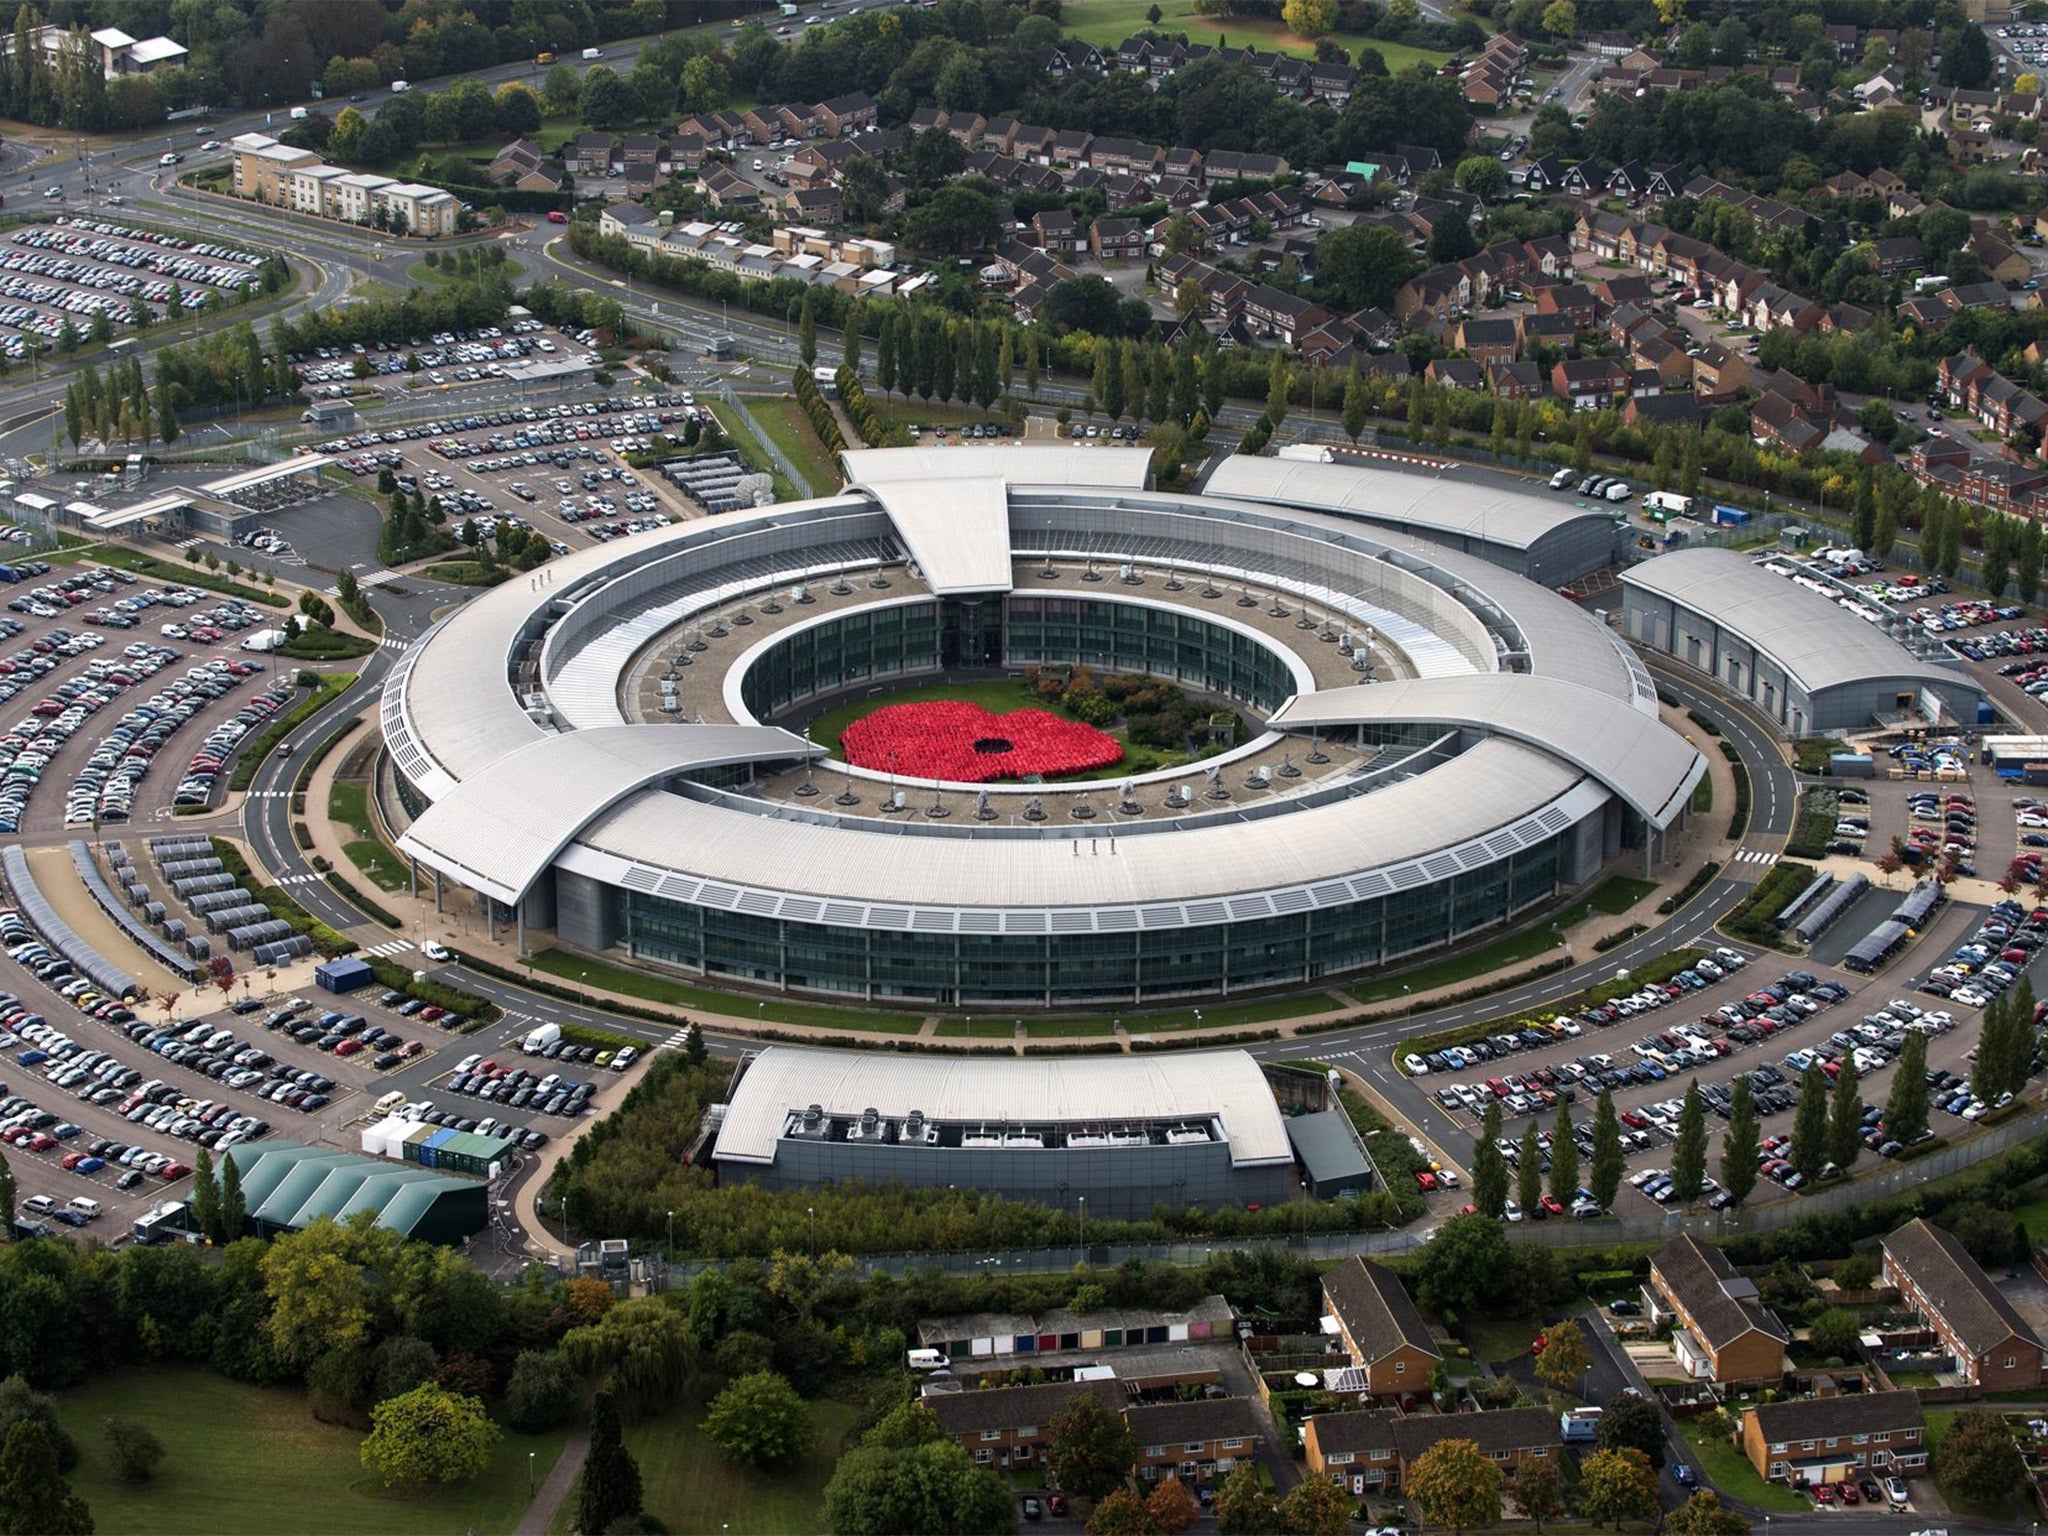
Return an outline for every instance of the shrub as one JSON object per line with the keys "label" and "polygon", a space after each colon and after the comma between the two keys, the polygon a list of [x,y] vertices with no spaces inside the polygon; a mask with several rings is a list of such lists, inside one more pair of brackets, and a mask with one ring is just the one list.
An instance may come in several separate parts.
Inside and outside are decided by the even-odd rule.
{"label": "shrub", "polygon": [[843,363],[837,371],[835,378],[843,408],[865,444],[870,447],[880,447],[886,442],[886,432],[857,374]]}
{"label": "shrub", "polygon": [[796,398],[807,414],[820,440],[829,452],[835,454],[845,451],[847,445],[829,405],[808,369],[800,366],[792,374],[793,389]]}

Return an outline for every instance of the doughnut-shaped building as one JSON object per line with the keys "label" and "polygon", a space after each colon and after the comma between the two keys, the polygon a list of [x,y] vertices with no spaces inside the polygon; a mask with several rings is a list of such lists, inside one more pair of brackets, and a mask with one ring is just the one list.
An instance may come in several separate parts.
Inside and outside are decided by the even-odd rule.
{"label": "doughnut-shaped building", "polygon": [[[410,821],[399,842],[420,873],[473,891],[494,920],[605,956],[776,991],[960,1009],[1128,1006],[1309,984],[1427,952],[1504,923],[1586,880],[1626,847],[1643,853],[1685,812],[1705,762],[1659,715],[1648,671],[1615,635],[1562,596],[1477,555],[1350,515],[1151,490],[1145,449],[1020,447],[849,451],[843,494],[715,517],[571,554],[444,617],[392,670],[381,699],[381,726]],[[908,761],[879,772],[832,760],[801,729],[824,709],[939,677],[1079,666],[1165,678],[1247,723],[1185,766],[1056,783],[969,784],[922,778]],[[1347,504],[1413,500],[1412,477],[1337,469]]]}

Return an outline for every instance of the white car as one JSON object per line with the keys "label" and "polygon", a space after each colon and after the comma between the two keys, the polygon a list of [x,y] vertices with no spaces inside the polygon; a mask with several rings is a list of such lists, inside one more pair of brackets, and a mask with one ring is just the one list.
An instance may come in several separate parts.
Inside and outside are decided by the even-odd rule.
{"label": "white car", "polygon": [[454,957],[450,950],[437,942],[428,942],[422,945],[422,953],[427,959],[440,963],[446,963],[452,961]]}
{"label": "white car", "polygon": [[216,139],[209,139],[200,145],[201,152],[210,152],[219,149],[221,145],[220,141]]}

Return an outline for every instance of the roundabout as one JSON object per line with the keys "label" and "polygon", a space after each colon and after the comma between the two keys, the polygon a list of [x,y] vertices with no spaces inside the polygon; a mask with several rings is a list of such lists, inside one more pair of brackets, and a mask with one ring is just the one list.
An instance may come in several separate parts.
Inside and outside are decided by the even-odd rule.
{"label": "roundabout", "polygon": [[[1650,676],[1613,634],[1545,587],[1429,538],[1314,511],[1149,491],[1144,450],[1020,448],[849,452],[844,494],[712,519],[564,559],[447,617],[390,674],[380,716],[412,821],[400,844],[444,901],[459,886],[522,945],[538,930],[594,955],[789,993],[947,1008],[1124,1006],[1304,985],[1416,956],[1510,922],[1624,857],[1648,863],[1705,769],[1697,751],[1660,723]],[[1242,740],[1198,759],[1136,772],[1113,736],[1045,709],[933,703],[879,707],[842,735],[839,756],[783,723],[953,675],[1032,670],[1157,680],[1243,720]]]}

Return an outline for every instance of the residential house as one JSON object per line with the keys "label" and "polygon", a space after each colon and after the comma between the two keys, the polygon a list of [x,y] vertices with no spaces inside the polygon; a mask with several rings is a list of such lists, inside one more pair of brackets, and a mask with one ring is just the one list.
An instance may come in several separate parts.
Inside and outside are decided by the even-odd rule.
{"label": "residential house", "polygon": [[837,138],[876,125],[878,118],[878,105],[865,91],[857,91],[816,104],[810,114],[818,132],[828,137]]}
{"label": "residential house", "polygon": [[1247,296],[1243,310],[1244,321],[1255,331],[1275,338],[1285,347],[1294,347],[1298,337],[1330,319],[1329,313],[1311,302],[1267,285],[1259,285]]}
{"label": "residential house", "polygon": [[1532,355],[1532,348],[1545,347],[1565,350],[1574,343],[1578,328],[1568,315],[1531,313],[1520,316],[1524,356]]}
{"label": "residential house", "polygon": [[1203,173],[1207,183],[1216,184],[1244,180],[1274,180],[1289,174],[1290,164],[1284,157],[1229,150],[1209,150],[1204,156]]}
{"label": "residential house", "polygon": [[1652,394],[1633,394],[1623,407],[1623,421],[1632,426],[1654,424],[1697,428],[1703,424],[1708,409],[1698,396],[1688,391]]}
{"label": "residential house", "polygon": [[1598,324],[1602,310],[1600,302],[1591,289],[1580,283],[1570,283],[1541,288],[1536,294],[1537,313],[1565,315],[1579,331],[1589,329]]}
{"label": "residential house", "polygon": [[1090,43],[1070,38],[1053,45],[1046,62],[1047,72],[1058,80],[1080,73],[1101,74],[1105,72],[1105,60],[1100,50]]}
{"label": "residential house", "polygon": [[1425,369],[1425,379],[1435,385],[1476,393],[1482,389],[1485,379],[1481,365],[1468,358],[1445,358],[1432,360]]}
{"label": "residential house", "polygon": [[1146,230],[1139,220],[1129,218],[1098,218],[1091,224],[1088,235],[1088,247],[1099,261],[1116,260],[1142,260],[1145,252]]}
{"label": "residential house", "polygon": [[641,167],[651,172],[657,168],[661,158],[662,142],[659,136],[651,133],[629,134],[623,139],[621,147],[621,162],[628,175],[636,167]]}
{"label": "residential house", "polygon": [[720,210],[747,210],[758,208],[761,198],[760,189],[724,165],[712,165],[700,173],[699,186],[707,201]]}
{"label": "residential house", "polygon": [[1751,1407],[1742,1417],[1741,1447],[1759,1477],[1800,1487],[1867,1476],[1911,1476],[1924,1472],[1928,1464],[1924,1419],[1917,1391],[1906,1390],[1790,1400]]}
{"label": "residential house", "polygon": [[1755,1283],[1739,1275],[1721,1251],[1688,1234],[1673,1238],[1652,1256],[1649,1282],[1643,1288],[1645,1305],[1652,1322],[1675,1319],[1672,1341],[1679,1365],[1689,1376],[1718,1383],[1775,1382],[1782,1374],[1790,1332],[1761,1301]]}
{"label": "residential house", "polygon": [[613,136],[608,133],[590,131],[579,135],[564,148],[564,161],[569,171],[579,177],[601,177],[607,174],[612,164],[615,146]]}
{"label": "residential house", "polygon": [[2003,284],[2019,284],[2032,277],[2032,267],[2026,256],[2001,236],[1986,228],[1979,228],[1966,243],[1965,248],[1977,256],[1987,279]]}
{"label": "residential house", "polygon": [[700,134],[689,132],[678,132],[670,137],[667,154],[672,173],[696,173],[701,167],[709,147],[707,142]]}
{"label": "residential house", "polygon": [[1425,271],[1410,279],[1395,296],[1394,313],[1397,320],[1411,326],[1446,319],[1467,309],[1470,303],[1470,280],[1456,265],[1446,264]]}
{"label": "residential house", "polygon": [[1492,393],[1506,399],[1533,399],[1545,393],[1544,373],[1540,365],[1532,361],[1521,361],[1495,364],[1487,369],[1488,386]]}
{"label": "residential house", "polygon": [[1461,350],[1478,365],[1504,364],[1515,360],[1520,344],[1519,328],[1511,318],[1466,318],[1457,329],[1451,345]]}
{"label": "residential house", "polygon": [[1052,254],[1071,254],[1078,251],[1083,243],[1082,234],[1072,214],[1064,208],[1040,211],[1031,221],[1031,243],[1037,248]]}
{"label": "residential house", "polygon": [[1631,381],[1631,370],[1621,361],[1610,358],[1566,358],[1556,363],[1551,370],[1551,391],[1576,409],[1600,409],[1608,405],[1616,395],[1628,393]]}
{"label": "residential house", "polygon": [[1239,1463],[1254,1460],[1260,1435],[1258,1415],[1250,1399],[1225,1397],[1126,1406],[1123,1417],[1137,1445],[1137,1473],[1147,1483],[1175,1476],[1186,1486],[1213,1485],[1229,1475]]}
{"label": "residential house", "polygon": [[1973,389],[1983,380],[1992,376],[1994,371],[1973,353],[1965,351],[1942,358],[1937,369],[1937,389],[1950,405],[1967,408],[1966,402],[1974,398]]}
{"label": "residential house", "polygon": [[1544,1408],[1524,1408],[1487,1412],[1405,1416],[1388,1408],[1314,1414],[1303,1425],[1303,1446],[1310,1475],[1325,1476],[1355,1497],[1399,1491],[1421,1456],[1433,1446],[1451,1440],[1471,1441],[1483,1456],[1510,1472],[1530,1462],[1554,1461],[1562,1450],[1557,1416]]}
{"label": "residential house", "polygon": [[1050,1420],[1078,1396],[1092,1397],[1114,1413],[1122,1413],[1127,1399],[1122,1385],[1112,1380],[1061,1382],[931,1394],[921,1399],[947,1433],[981,1466],[999,1468],[1030,1466],[1041,1458]]}
{"label": "residential house", "polygon": [[1881,239],[1873,243],[1872,250],[1877,272],[1884,276],[1899,276],[1926,269],[1926,251],[1918,236],[1902,236]]}
{"label": "residential house", "polygon": [[1715,401],[1731,400],[1740,395],[1748,386],[1751,372],[1748,360],[1743,354],[1718,341],[1709,341],[1693,358],[1693,388],[1702,398]]}
{"label": "residential house", "polygon": [[1966,1383],[1991,1393],[2036,1389],[2048,1370],[2048,1355],[2037,1333],[1950,1233],[1920,1217],[1883,1240],[1884,1280],[1898,1290],[1902,1301],[1922,1317],[1954,1359],[1957,1372]]}
{"label": "residential house", "polygon": [[1425,1393],[1442,1355],[1418,1307],[1392,1272],[1368,1259],[1352,1256],[1324,1275],[1322,1285],[1327,1314],[1322,1318],[1323,1331],[1338,1338],[1362,1378],[1353,1389],[1374,1397]]}
{"label": "residential house", "polygon": [[1525,267],[1549,277],[1570,281],[1574,275],[1573,253],[1569,240],[1562,236],[1547,236],[1528,240],[1523,243]]}

